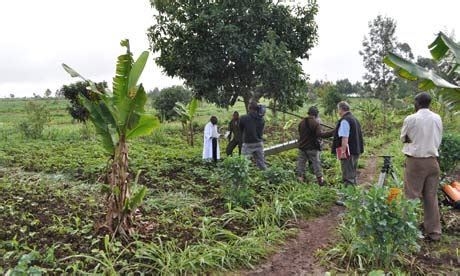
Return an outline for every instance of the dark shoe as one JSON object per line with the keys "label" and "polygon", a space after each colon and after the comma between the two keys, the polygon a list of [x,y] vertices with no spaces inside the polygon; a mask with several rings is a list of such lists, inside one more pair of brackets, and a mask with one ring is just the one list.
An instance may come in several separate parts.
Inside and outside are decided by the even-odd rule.
{"label": "dark shoe", "polygon": [[439,242],[441,239],[441,234],[436,233],[433,233],[425,235],[425,240],[431,242]]}
{"label": "dark shoe", "polygon": [[324,186],[325,184],[323,178],[324,177],[317,177],[317,182],[319,186]]}

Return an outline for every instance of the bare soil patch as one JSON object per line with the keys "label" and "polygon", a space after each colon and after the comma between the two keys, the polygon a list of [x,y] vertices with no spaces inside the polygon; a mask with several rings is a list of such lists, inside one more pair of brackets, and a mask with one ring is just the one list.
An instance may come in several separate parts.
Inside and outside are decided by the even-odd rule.
{"label": "bare soil patch", "polygon": [[298,222],[299,234],[294,238],[285,243],[279,252],[270,257],[268,261],[260,265],[253,270],[249,271],[242,271],[242,275],[307,275],[321,275],[326,271],[319,265],[315,255],[316,251],[334,241],[335,238],[334,231],[339,222],[339,214],[344,211],[344,207],[334,206],[327,215],[310,220]]}
{"label": "bare soil patch", "polygon": [[[240,275],[247,275],[256,276],[261,275],[265,276],[272,275],[323,275],[327,270],[320,265],[320,260],[314,255],[318,250],[326,247],[332,243],[337,238],[335,230],[340,222],[340,215],[345,211],[345,207],[333,206],[326,215],[314,219],[299,221],[295,226],[300,230],[297,236],[289,240],[273,255],[265,262],[249,271],[241,271]],[[372,185],[376,173],[377,161],[374,155],[366,160],[366,165],[359,171],[358,182],[362,185]]]}

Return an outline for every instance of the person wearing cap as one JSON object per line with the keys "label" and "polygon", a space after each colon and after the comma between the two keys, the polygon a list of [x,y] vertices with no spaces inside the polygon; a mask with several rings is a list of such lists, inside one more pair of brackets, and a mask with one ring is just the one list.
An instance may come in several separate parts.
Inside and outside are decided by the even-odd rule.
{"label": "person wearing cap", "polygon": [[334,133],[334,130],[326,132],[322,132],[319,120],[319,112],[316,106],[311,106],[308,111],[308,117],[304,118],[299,124],[298,129],[299,132],[298,147],[297,172],[298,180],[303,183],[306,169],[306,163],[310,162],[317,180],[318,185],[323,186],[324,183],[320,158],[321,146],[320,138],[325,138],[332,137]]}
{"label": "person wearing cap", "polygon": [[232,120],[230,122],[228,128],[229,133],[228,136],[228,140],[229,142],[226,149],[227,156],[231,156],[236,146],[238,146],[238,151],[239,155],[241,155],[242,143],[242,137],[240,129],[240,123],[239,114],[236,110],[233,114]]}
{"label": "person wearing cap", "polygon": [[424,224],[425,238],[429,240],[436,241],[440,240],[441,236],[441,227],[437,193],[440,177],[440,169],[438,161],[439,153],[439,149],[442,139],[443,127],[441,117],[429,109],[431,101],[431,97],[428,93],[422,92],[415,96],[415,113],[405,118],[401,131],[400,137],[404,145],[402,152],[406,155],[404,175],[404,190],[406,198],[411,199],[422,199],[424,212]]}
{"label": "person wearing cap", "polygon": [[206,124],[204,131],[203,154],[203,158],[204,160],[208,160],[212,159],[214,161],[218,161],[216,160],[220,159],[220,154],[219,143],[218,139],[220,136],[217,129],[217,125],[218,121],[216,116],[211,116],[210,120],[211,121]]}

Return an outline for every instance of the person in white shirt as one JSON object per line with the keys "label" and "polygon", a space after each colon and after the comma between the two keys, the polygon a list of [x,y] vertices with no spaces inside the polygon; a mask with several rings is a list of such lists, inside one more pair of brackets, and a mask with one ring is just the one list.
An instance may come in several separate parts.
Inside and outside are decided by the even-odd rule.
{"label": "person in white shirt", "polygon": [[220,135],[218,132],[217,125],[218,121],[216,116],[212,116],[210,119],[210,122],[207,123],[204,130],[203,156],[203,159],[208,160],[213,159],[211,160],[216,161],[220,159],[220,151],[218,137],[219,139]]}
{"label": "person in white shirt", "polygon": [[438,150],[441,144],[443,127],[441,119],[439,115],[429,110],[431,100],[431,96],[427,93],[423,92],[416,95],[415,100],[415,107],[416,113],[405,118],[400,137],[404,144],[402,152],[406,155],[404,178],[404,186],[405,196],[410,199],[416,199],[420,198],[423,200],[424,214],[424,226],[425,236],[427,239],[436,241],[440,239],[441,235],[441,226],[437,195],[437,191],[440,174],[440,170],[438,160],[439,155]]}

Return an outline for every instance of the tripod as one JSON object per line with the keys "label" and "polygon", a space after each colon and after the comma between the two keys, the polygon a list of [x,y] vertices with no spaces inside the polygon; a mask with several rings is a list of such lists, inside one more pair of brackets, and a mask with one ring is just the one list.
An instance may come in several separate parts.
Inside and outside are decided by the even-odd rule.
{"label": "tripod", "polygon": [[383,187],[384,184],[386,179],[387,175],[390,174],[395,182],[398,182],[398,179],[395,172],[393,168],[392,161],[392,156],[379,156],[384,158],[384,162],[379,177],[377,185],[379,187]]}

